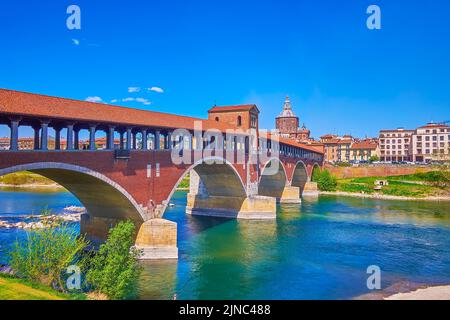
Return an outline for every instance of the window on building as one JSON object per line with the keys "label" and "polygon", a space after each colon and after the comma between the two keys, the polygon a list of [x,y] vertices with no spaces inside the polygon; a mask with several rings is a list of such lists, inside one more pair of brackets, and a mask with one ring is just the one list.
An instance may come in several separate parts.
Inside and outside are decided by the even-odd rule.
{"label": "window on building", "polygon": [[237,126],[241,126],[242,124],[242,118],[243,117],[239,116],[237,118]]}
{"label": "window on building", "polygon": [[255,115],[252,115],[251,118],[251,126],[252,128],[256,128],[257,126],[257,119]]}

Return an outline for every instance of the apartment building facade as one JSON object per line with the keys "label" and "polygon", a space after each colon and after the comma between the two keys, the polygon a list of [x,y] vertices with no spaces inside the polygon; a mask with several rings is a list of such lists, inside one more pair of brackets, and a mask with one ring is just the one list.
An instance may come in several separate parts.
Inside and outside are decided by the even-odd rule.
{"label": "apartment building facade", "polygon": [[376,157],[380,158],[380,151],[379,144],[377,139],[366,139],[362,140],[356,141],[351,145],[351,160],[356,161],[369,161],[372,157]]}
{"label": "apartment building facade", "polygon": [[407,130],[403,128],[399,128],[394,130],[381,130],[379,134],[380,156],[380,161],[413,161],[412,152],[412,137],[416,130]]}
{"label": "apartment building facade", "polygon": [[412,138],[412,149],[413,161],[421,162],[440,161],[450,161],[450,126],[445,124],[429,123],[427,125],[417,128]]}

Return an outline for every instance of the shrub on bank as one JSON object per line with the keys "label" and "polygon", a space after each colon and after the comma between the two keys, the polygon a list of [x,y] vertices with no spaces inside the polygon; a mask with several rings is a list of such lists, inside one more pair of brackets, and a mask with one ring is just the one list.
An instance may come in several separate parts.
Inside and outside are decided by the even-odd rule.
{"label": "shrub on bank", "polygon": [[115,227],[110,230],[107,241],[101,245],[99,251],[92,256],[87,267],[86,280],[93,290],[108,296],[111,299],[121,299],[132,298],[136,293],[138,280],[140,272],[138,261],[140,253],[137,249],[133,247],[134,243],[135,227],[131,221],[119,222]]}
{"label": "shrub on bank", "polygon": [[[337,186],[337,179],[326,169],[322,170],[316,170],[314,171],[316,175],[313,181],[317,182],[319,190],[322,191],[335,191]],[[313,175],[314,177],[314,172]]]}
{"label": "shrub on bank", "polygon": [[46,285],[58,290],[65,292],[64,276],[68,267],[79,260],[83,251],[88,244],[83,237],[79,237],[76,232],[64,223],[56,228],[45,228],[27,233],[27,240],[21,243],[16,242],[10,256],[10,266],[18,277]]}

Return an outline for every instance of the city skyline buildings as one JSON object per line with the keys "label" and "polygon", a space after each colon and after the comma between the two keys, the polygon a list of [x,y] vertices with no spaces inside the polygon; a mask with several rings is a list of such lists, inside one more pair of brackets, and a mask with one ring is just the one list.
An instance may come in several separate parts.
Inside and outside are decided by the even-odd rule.
{"label": "city skyline buildings", "polygon": [[218,3],[178,2],[170,5],[160,2],[131,0],[127,5],[102,1],[76,1],[81,10],[82,22],[80,30],[68,30],[66,26],[66,4],[19,1],[5,3],[0,22],[0,30],[4,47],[9,49],[0,51],[1,88],[114,104],[169,113],[181,113],[196,117],[206,117],[204,111],[215,105],[256,104],[261,112],[260,127],[270,129],[285,96],[289,95],[294,108],[315,138],[327,133],[349,134],[360,137],[377,135],[379,127],[416,127],[431,121],[439,122],[447,119],[450,84],[447,76],[450,72],[450,44],[441,40],[450,37],[450,24],[445,14],[450,7],[448,2],[439,3],[441,10],[436,10],[435,4],[400,1],[379,3],[383,15],[382,30],[368,30],[366,24],[368,3],[354,0],[341,3],[318,1],[250,1],[243,3]]}

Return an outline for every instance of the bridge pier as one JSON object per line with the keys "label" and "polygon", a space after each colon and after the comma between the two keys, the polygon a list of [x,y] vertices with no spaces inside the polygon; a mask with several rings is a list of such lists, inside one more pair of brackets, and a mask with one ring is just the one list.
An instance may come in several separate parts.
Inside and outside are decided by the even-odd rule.
{"label": "bridge pier", "polygon": [[[178,259],[177,236],[177,223],[163,219],[150,219],[139,226],[135,243],[137,248],[143,251],[140,260],[170,259]],[[88,240],[95,244],[99,244],[103,242],[107,239],[109,230],[123,219],[119,219],[100,217],[94,217],[87,214],[82,214],[80,224],[80,234],[84,234]]]}
{"label": "bridge pier", "polygon": [[290,186],[285,186],[285,187],[281,196],[279,200],[280,203],[301,203],[300,187]]}
{"label": "bridge pier", "polygon": [[203,197],[199,195],[189,193],[187,196],[187,200],[186,213],[194,215],[208,216],[254,220],[275,219],[276,217],[276,199],[272,197],[260,196],[239,197],[225,196],[211,196]]}
{"label": "bridge pier", "polygon": [[303,190],[303,196],[318,196],[319,194],[319,192],[318,187],[316,182],[314,182],[308,181],[310,182],[306,182],[306,183]]}
{"label": "bridge pier", "polygon": [[226,195],[210,194],[207,188],[197,172],[193,170],[190,173],[190,190],[187,196],[187,200],[186,213],[195,215],[221,217],[226,218],[253,219],[257,220],[262,219],[276,219],[276,199],[272,197],[261,196],[257,195],[248,196],[244,195]]}
{"label": "bridge pier", "polygon": [[142,260],[171,259],[178,259],[177,236],[177,223],[163,219],[150,219],[142,224],[137,235],[136,242],[136,248],[141,249],[144,254],[139,258]]}

